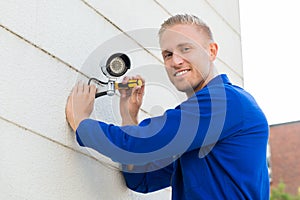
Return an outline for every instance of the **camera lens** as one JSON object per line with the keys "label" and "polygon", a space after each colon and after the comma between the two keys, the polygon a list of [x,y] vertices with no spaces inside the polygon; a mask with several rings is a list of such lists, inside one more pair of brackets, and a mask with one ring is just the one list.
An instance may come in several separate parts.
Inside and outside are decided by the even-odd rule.
{"label": "camera lens", "polygon": [[106,63],[106,65],[102,70],[105,75],[109,75],[114,77],[118,77],[124,75],[130,67],[130,61],[129,57],[125,54],[120,53],[116,53],[109,57]]}
{"label": "camera lens", "polygon": [[127,70],[125,64],[124,60],[119,57],[114,57],[116,58],[113,58],[109,64],[109,67],[112,73],[117,74],[122,74],[124,70]]}

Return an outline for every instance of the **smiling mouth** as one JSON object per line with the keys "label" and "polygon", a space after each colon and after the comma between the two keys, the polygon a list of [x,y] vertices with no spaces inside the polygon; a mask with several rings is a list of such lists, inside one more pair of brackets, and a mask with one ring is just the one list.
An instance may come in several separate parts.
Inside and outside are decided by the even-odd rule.
{"label": "smiling mouth", "polygon": [[174,76],[176,77],[181,76],[185,74],[191,70],[187,69],[185,70],[183,70],[175,73]]}

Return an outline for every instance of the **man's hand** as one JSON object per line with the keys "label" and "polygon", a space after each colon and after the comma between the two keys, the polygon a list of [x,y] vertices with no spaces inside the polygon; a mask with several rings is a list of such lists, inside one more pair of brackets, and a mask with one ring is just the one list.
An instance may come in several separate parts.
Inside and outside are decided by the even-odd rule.
{"label": "man's hand", "polygon": [[121,83],[125,84],[130,80],[134,79],[138,79],[142,80],[143,84],[142,86],[136,86],[135,88],[131,89],[120,89],[119,91],[121,95],[120,100],[120,112],[122,119],[122,125],[135,125],[139,124],[137,119],[139,110],[142,104],[145,86],[144,84],[144,80],[140,76],[130,77],[125,77]]}
{"label": "man's hand", "polygon": [[96,91],[96,87],[93,85],[89,85],[82,83],[78,82],[74,87],[68,99],[65,112],[66,112],[67,121],[73,130],[76,131],[77,128],[82,120],[89,118],[91,113],[93,110]]}

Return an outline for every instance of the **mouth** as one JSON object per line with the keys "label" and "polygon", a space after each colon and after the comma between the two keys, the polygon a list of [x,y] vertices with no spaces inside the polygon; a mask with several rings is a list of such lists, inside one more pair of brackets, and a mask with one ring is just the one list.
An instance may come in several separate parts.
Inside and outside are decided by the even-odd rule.
{"label": "mouth", "polygon": [[182,70],[175,72],[174,76],[177,77],[182,76],[191,70],[189,69],[184,69],[186,70]]}

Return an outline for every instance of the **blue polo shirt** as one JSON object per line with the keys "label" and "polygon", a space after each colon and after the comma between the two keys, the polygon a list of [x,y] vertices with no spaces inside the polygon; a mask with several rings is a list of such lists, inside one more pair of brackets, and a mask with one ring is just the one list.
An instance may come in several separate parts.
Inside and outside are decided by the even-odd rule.
{"label": "blue polo shirt", "polygon": [[132,163],[135,167],[131,171],[124,168],[123,174],[128,188],[138,192],[146,193],[172,186],[172,200],[184,200],[211,199],[215,200],[234,199],[245,199],[264,200],[269,199],[269,181],[266,157],[266,151],[269,129],[267,121],[265,116],[251,95],[241,88],[230,83],[226,75],[219,75],[209,82],[206,86],[175,108],[167,110],[162,116],[146,119],[137,126],[117,126],[90,119],[82,120],[76,132],[77,142],[82,146],[89,147],[109,157],[114,161],[119,162],[125,165]]}

